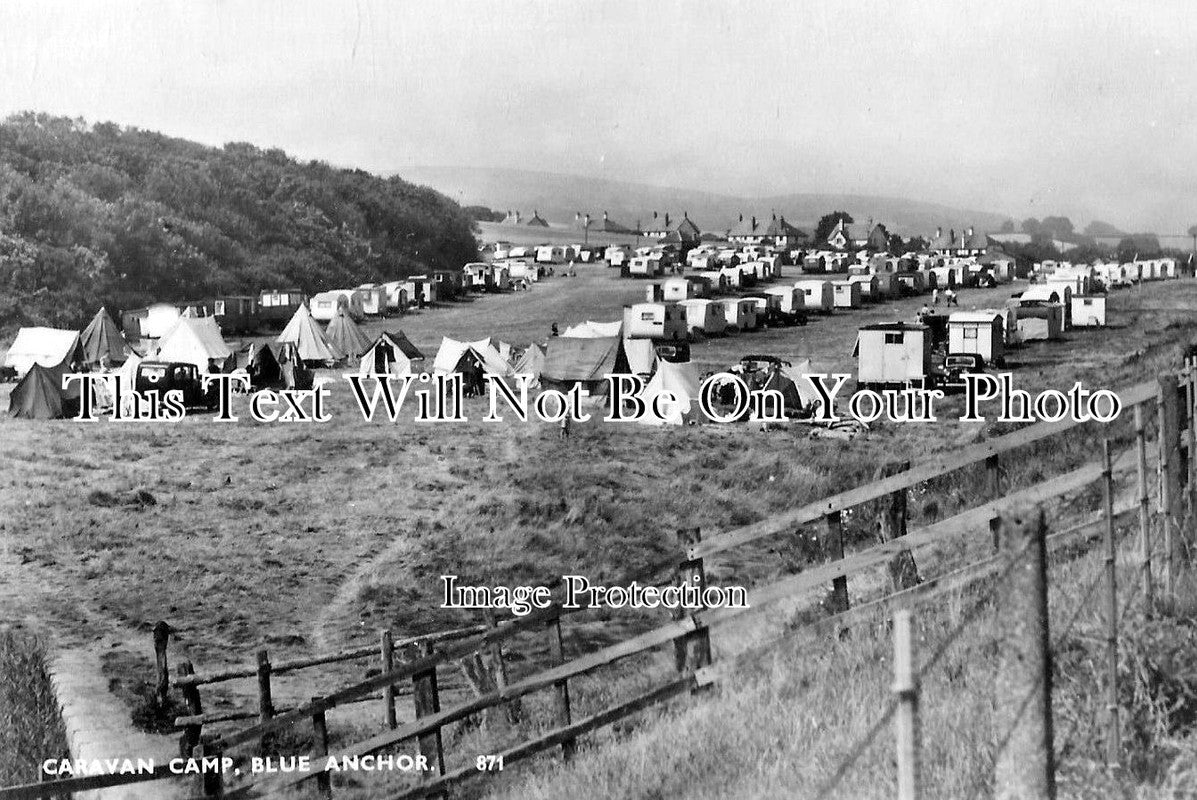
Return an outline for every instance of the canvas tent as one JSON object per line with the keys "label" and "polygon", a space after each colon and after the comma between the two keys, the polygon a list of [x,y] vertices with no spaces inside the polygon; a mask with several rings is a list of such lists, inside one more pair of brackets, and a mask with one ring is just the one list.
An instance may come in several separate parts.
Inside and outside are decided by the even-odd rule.
{"label": "canvas tent", "polygon": [[130,350],[119,328],[102,306],[80,336],[83,350],[85,363],[90,364],[106,363],[112,365],[117,365],[123,362],[129,354]]}
{"label": "canvas tent", "polygon": [[276,339],[276,343],[289,345],[300,361],[339,361],[345,357],[345,353],[329,342],[324,333],[312,317],[306,305],[300,305],[285,328]]}
{"label": "canvas tent", "polygon": [[15,418],[38,419],[55,419],[64,417],[66,412],[66,403],[59,383],[60,373],[34,362],[11,392],[9,414]]}
{"label": "canvas tent", "polygon": [[489,338],[473,342],[463,342],[444,337],[434,361],[433,368],[434,374],[447,374],[463,371],[468,361],[467,357],[472,356],[481,367],[484,373],[502,376],[512,375],[512,369],[493,346]]}
{"label": "canvas tent", "polygon": [[652,374],[655,365],[658,360],[655,348],[651,339],[624,339],[623,345],[630,371],[637,374]]}
{"label": "canvas tent", "polygon": [[534,379],[530,385],[537,386],[545,364],[545,351],[533,342],[528,347],[514,367],[516,375],[531,375]]}
{"label": "canvas tent", "polygon": [[222,372],[225,360],[231,356],[232,352],[221,336],[220,329],[213,317],[181,317],[172,329],[161,338],[155,358],[164,361],[188,363],[196,365],[201,373],[209,371],[209,363],[214,360]]}
{"label": "canvas tent", "polygon": [[257,389],[270,387],[283,386],[286,382],[281,365],[269,345],[265,343],[251,343],[239,349],[234,355],[234,373],[241,371],[250,377],[252,388]]}
{"label": "canvas tent", "polygon": [[326,338],[330,344],[344,353],[350,358],[356,358],[371,348],[372,342],[362,331],[347,313],[344,307],[339,307],[326,328]]}
{"label": "canvas tent", "polygon": [[581,338],[559,337],[550,340],[545,353],[545,363],[541,375],[542,384],[553,389],[567,389],[579,383],[590,392],[604,392],[608,385],[605,377],[614,374],[631,374],[624,346],[624,340],[617,336],[596,338]]}
{"label": "canvas tent", "polygon": [[808,408],[819,402],[820,396],[807,376],[819,370],[812,369],[811,359],[804,359],[782,369],[782,373],[792,381],[799,398],[801,408]]}
{"label": "canvas tent", "polygon": [[658,363],[656,372],[645,388],[641,396],[646,404],[651,404],[662,392],[667,391],[671,393],[674,402],[660,403],[666,419],[662,420],[650,412],[637,420],[643,424],[662,425],[680,425],[692,418],[698,411],[697,399],[700,393],[700,379],[695,365],[691,362],[677,363],[662,360]]}
{"label": "canvas tent", "polygon": [[415,362],[424,361],[424,355],[405,335],[401,330],[395,333],[383,332],[361,357],[360,372],[371,374],[387,374],[399,376],[415,373]]}
{"label": "canvas tent", "polygon": [[589,321],[567,328],[562,336],[566,338],[604,338],[620,336],[623,325],[622,319],[606,323]]}
{"label": "canvas tent", "polygon": [[15,369],[18,376],[23,376],[35,363],[60,374],[71,371],[72,365],[78,366],[84,364],[84,356],[78,333],[73,331],[41,327],[28,327],[20,329],[5,358],[4,365]]}

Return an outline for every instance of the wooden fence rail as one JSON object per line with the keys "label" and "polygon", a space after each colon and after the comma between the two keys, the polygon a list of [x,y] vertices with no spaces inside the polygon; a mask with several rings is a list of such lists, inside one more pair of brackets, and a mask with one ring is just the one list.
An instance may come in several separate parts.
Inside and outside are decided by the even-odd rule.
{"label": "wooden fence rail", "polygon": [[[1040,504],[1077,493],[1114,470],[1101,462],[1089,463],[1033,486],[994,498],[999,455],[1074,428],[1078,423],[1038,423],[945,457],[941,457],[770,519],[704,539],[695,531],[682,533],[683,554],[674,561],[679,577],[705,580],[703,558],[809,523],[828,520],[859,505],[888,497],[971,464],[984,463],[989,477],[988,501],[950,517],[753,590],[751,607],[698,610],[626,640],[566,661],[561,648],[563,610],[553,607],[495,624],[458,629],[433,641],[417,636],[403,643],[424,643],[424,651],[416,658],[391,663],[392,668],[284,711],[275,708],[268,692],[260,692],[259,723],[206,740],[191,739],[198,752],[220,754],[299,725],[312,724],[318,753],[328,751],[324,713],[341,705],[380,695],[393,703],[396,686],[412,681],[418,719],[406,724],[387,724],[387,730],[342,749],[338,756],[364,755],[439,733],[444,726],[544,689],[556,693],[556,727],[506,751],[511,761],[558,746],[571,754],[578,736],[634,712],[719,679],[724,670],[710,667],[710,628],[754,613],[776,602],[828,585],[842,588],[846,601],[835,617],[861,614],[871,608],[847,609],[847,579],[886,565],[896,554],[982,531],[990,537],[996,518],[1014,508]],[[449,708],[440,707],[435,678],[438,666],[529,632],[544,637],[547,631],[552,666]],[[672,643],[678,645],[678,677],[632,699],[577,721],[571,718],[569,680]],[[197,699],[189,707],[189,736],[204,720],[195,690],[206,683],[256,676],[268,683],[269,675],[322,663],[367,657],[366,648],[345,653],[271,664],[265,655],[255,667],[196,676],[191,669],[182,670],[175,682]],[[227,789],[209,784],[204,789],[228,797],[259,797],[314,779],[323,797],[332,793],[328,775],[317,761],[312,772],[271,777]],[[104,776],[0,789],[0,798],[43,797],[63,792],[160,778],[156,776]],[[440,741],[435,746],[440,776],[396,796],[426,796],[478,772],[474,768],[446,771]],[[1164,398],[1171,390],[1165,382],[1139,384],[1121,393],[1124,405],[1135,409]],[[933,579],[926,586],[880,598],[874,612],[893,598],[913,599],[937,588],[967,585],[969,578],[962,573],[955,578]],[[1128,503],[1108,506],[1107,517],[1144,509],[1142,490]],[[1116,459],[1131,461],[1144,451],[1145,430],[1138,425],[1136,447]],[[1160,505],[1162,530],[1179,527],[1170,504]],[[1181,439],[1178,426],[1164,425],[1160,438],[1167,443]],[[990,573],[987,558],[975,563],[972,580]],[[384,647],[372,646],[367,654],[386,664]],[[1161,446],[1158,456],[1177,464],[1176,452]],[[1075,526],[1074,533],[1090,533],[1100,520]],[[1138,456],[1140,485],[1146,480],[1143,455]],[[1172,485],[1168,497],[1180,498],[1179,486]]]}

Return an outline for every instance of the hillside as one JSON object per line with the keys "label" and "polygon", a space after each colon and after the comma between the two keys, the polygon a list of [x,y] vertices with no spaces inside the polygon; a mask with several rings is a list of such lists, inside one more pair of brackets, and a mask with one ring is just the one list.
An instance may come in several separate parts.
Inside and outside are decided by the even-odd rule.
{"label": "hillside", "polygon": [[297,286],[308,292],[419,272],[435,266],[459,266],[477,255],[470,222],[457,205],[436,192],[395,177],[382,178],[357,170],[336,169],[320,162],[299,163],[280,150],[235,143],[216,148],[139,129],[24,113],[0,123],[0,330],[21,324],[80,325],[102,304],[123,309],[152,301],[187,299],[214,293],[249,293],[268,286]]}
{"label": "hillside", "polygon": [[798,193],[771,197],[749,198],[688,189],[670,188],[578,176],[518,170],[444,167],[409,167],[402,172],[408,179],[429,185],[462,204],[482,204],[498,210],[520,209],[529,215],[536,208],[550,223],[570,223],[578,212],[600,215],[605,210],[621,224],[634,226],[638,220],[648,220],[654,211],[676,214],[686,211],[705,230],[727,230],[741,214],[763,216],[775,210],[796,224],[812,227],[819,217],[833,210],[846,209],[860,222],[871,217],[888,225],[895,233],[924,234],[938,226],[960,228],[968,226],[996,230],[1008,217],[995,213],[955,208],[930,202],[885,197],[827,193]]}

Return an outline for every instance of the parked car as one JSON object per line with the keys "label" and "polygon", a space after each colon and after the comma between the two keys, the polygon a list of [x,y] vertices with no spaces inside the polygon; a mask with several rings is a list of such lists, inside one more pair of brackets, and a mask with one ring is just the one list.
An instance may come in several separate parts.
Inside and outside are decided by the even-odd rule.
{"label": "parked car", "polygon": [[178,362],[152,361],[146,360],[137,365],[134,390],[143,395],[154,392],[164,397],[168,391],[177,390],[181,392],[184,407],[211,409],[216,407],[217,401],[216,387],[213,382],[205,390],[200,372],[195,364]]}
{"label": "parked car", "polygon": [[978,374],[986,372],[984,358],[978,354],[947,354],[944,359],[942,370],[941,386],[946,391],[964,390],[965,384],[965,376],[969,374]]}

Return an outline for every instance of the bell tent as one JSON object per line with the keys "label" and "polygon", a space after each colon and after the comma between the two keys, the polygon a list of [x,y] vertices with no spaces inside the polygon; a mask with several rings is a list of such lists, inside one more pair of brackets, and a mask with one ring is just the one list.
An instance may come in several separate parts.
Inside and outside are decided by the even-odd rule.
{"label": "bell tent", "polygon": [[81,335],[81,344],[83,349],[85,363],[93,365],[103,363],[114,366],[122,364],[130,352],[129,348],[120,330],[105,308],[101,307]]}
{"label": "bell tent", "polygon": [[611,337],[588,338],[558,337],[550,340],[546,348],[544,365],[541,374],[541,382],[545,387],[557,389],[568,389],[579,383],[591,393],[605,392],[608,387],[607,376],[615,374],[630,374],[631,370],[624,347],[624,340],[616,335]]}
{"label": "bell tent", "polygon": [[173,328],[161,338],[155,359],[163,361],[189,363],[194,364],[201,373],[210,371],[210,364],[214,361],[217,371],[223,371],[224,362],[232,355],[232,351],[225,342],[213,317],[184,317],[180,318]]}
{"label": "bell tent", "polygon": [[300,305],[285,328],[275,340],[279,344],[288,345],[300,361],[309,362],[322,362],[339,361],[345,357],[345,353],[329,342],[324,333],[312,317],[306,305]]}
{"label": "bell tent", "polygon": [[680,425],[694,418],[698,411],[698,399],[701,390],[699,374],[693,362],[677,363],[659,360],[656,372],[646,386],[641,396],[648,405],[663,392],[668,391],[672,397],[672,402],[660,403],[665,416],[664,420],[651,413],[647,413],[636,421],[644,424],[661,425]]}
{"label": "bell tent", "polygon": [[371,341],[346,312],[345,307],[339,307],[328,325],[326,331],[326,339],[335,347],[343,352],[351,359],[358,358],[371,347]]}
{"label": "bell tent", "polygon": [[78,332],[73,331],[41,327],[20,328],[5,358],[4,365],[15,369],[18,376],[23,376],[36,364],[61,374],[68,372],[84,363],[85,359]]}

